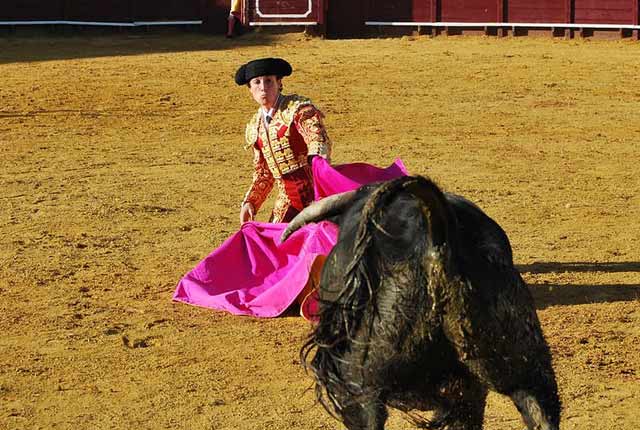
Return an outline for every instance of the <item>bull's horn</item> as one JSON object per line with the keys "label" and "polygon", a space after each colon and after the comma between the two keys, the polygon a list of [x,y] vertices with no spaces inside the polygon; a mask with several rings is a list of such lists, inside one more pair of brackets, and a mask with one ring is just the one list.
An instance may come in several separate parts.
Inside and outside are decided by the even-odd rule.
{"label": "bull's horn", "polygon": [[352,201],[356,193],[355,190],[329,196],[313,203],[301,211],[288,225],[281,237],[282,243],[293,233],[305,225],[311,222],[317,222],[342,212]]}

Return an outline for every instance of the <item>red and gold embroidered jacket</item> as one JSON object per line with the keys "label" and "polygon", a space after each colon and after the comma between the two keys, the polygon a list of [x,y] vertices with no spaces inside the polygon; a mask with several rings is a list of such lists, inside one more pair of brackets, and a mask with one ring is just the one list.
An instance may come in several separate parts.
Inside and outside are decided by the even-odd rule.
{"label": "red and gold embroidered jacket", "polygon": [[[265,126],[261,110],[256,113],[247,125],[246,132],[246,149],[252,147],[254,152],[254,171],[252,184],[245,196],[243,203],[250,202],[257,212],[268,196],[277,180],[280,193],[279,200],[287,199],[283,192],[285,188],[282,182],[287,180],[287,175],[309,165],[309,157],[315,155],[321,156],[328,159],[331,151],[331,142],[326,132],[323,122],[324,114],[313,105],[309,99],[296,95],[280,96],[279,103],[268,126]],[[281,207],[285,202],[280,202]]]}

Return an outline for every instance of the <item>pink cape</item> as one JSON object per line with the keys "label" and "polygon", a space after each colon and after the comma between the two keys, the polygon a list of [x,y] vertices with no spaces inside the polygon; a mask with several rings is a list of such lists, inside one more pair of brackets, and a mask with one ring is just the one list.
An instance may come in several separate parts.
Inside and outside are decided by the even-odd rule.
{"label": "pink cape", "polygon": [[[276,224],[257,222],[247,222],[219,247],[213,251],[181,279],[174,293],[173,300],[204,307],[226,311],[238,315],[250,315],[258,317],[274,317],[283,313],[296,299],[307,283],[311,266],[318,255],[327,255],[336,243],[338,235],[338,226],[326,221],[308,225],[295,232],[284,244],[279,239],[287,224],[283,223]],[[408,174],[401,160],[397,159],[392,165],[385,169],[363,163],[355,163],[336,166],[330,166],[323,158],[315,157],[313,161],[314,189],[316,201],[329,195],[352,190],[368,183],[388,180]]]}

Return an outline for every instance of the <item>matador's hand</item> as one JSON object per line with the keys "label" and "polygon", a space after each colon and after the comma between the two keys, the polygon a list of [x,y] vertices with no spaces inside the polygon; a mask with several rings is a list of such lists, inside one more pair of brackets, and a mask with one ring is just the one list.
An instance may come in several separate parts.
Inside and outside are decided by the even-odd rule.
{"label": "matador's hand", "polygon": [[242,205],[240,213],[240,223],[241,225],[249,221],[253,221],[255,217],[255,210],[253,204],[247,202]]}

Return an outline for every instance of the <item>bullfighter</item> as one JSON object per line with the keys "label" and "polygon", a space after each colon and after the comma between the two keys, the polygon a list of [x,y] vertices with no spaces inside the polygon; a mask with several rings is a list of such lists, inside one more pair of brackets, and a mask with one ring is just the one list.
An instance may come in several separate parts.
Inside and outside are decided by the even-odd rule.
{"label": "bullfighter", "polygon": [[253,220],[275,185],[279,191],[269,222],[287,222],[313,201],[313,180],[311,166],[311,159],[316,156],[329,160],[332,144],[327,134],[323,121],[324,115],[308,98],[294,94],[288,95],[282,94],[282,78],[292,74],[292,66],[282,58],[264,58],[251,61],[241,66],[236,72],[235,81],[238,85],[246,85],[253,98],[259,105],[259,109],[246,126],[246,149],[252,148],[254,169],[252,183],[241,204],[240,217],[240,224]]}

